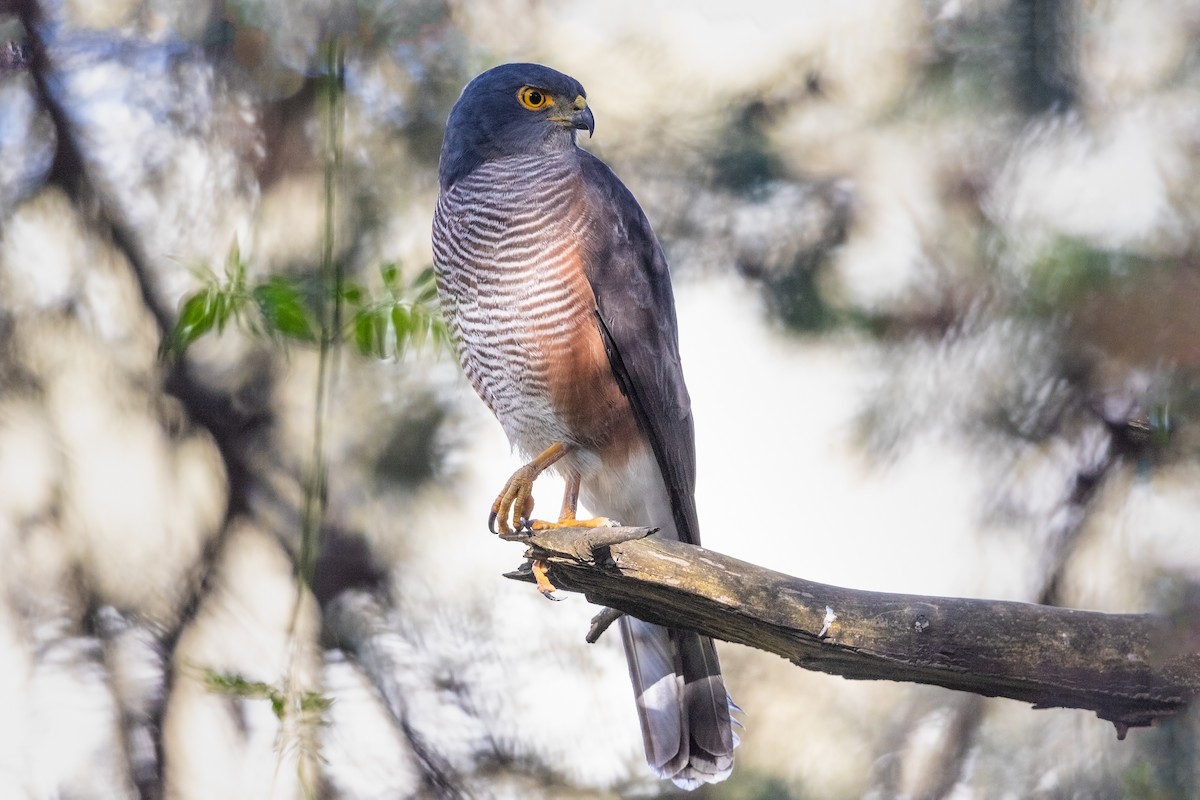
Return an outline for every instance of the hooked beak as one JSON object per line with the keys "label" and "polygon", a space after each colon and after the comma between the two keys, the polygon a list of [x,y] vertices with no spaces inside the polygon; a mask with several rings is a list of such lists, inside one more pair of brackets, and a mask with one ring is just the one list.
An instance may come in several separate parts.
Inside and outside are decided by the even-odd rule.
{"label": "hooked beak", "polygon": [[587,105],[586,99],[581,95],[575,98],[567,112],[561,115],[550,117],[551,120],[557,122],[567,128],[588,131],[589,137],[593,134],[595,125],[593,113]]}
{"label": "hooked beak", "polygon": [[573,128],[580,130],[587,130],[590,138],[593,134],[595,125],[592,110],[585,106],[571,115],[570,121]]}

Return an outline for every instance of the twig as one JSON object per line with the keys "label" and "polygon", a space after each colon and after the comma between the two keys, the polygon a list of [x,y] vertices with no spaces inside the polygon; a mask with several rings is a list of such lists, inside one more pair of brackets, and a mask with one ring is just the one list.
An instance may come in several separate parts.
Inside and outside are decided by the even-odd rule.
{"label": "twig", "polygon": [[[563,590],[582,592],[591,601],[657,624],[686,628],[778,654],[803,667],[857,679],[877,679],[916,682],[1032,703],[1036,708],[1061,707],[1087,709],[1114,723],[1121,739],[1129,727],[1150,725],[1155,719],[1179,714],[1200,690],[1200,637],[1163,615],[1098,613],[1016,602],[879,593],[825,585],[778,573],[702,548],[648,537],[651,529],[608,528],[544,530],[516,537],[530,547],[526,555],[549,562],[551,580]],[[519,572],[508,576],[522,580],[531,579]]]}

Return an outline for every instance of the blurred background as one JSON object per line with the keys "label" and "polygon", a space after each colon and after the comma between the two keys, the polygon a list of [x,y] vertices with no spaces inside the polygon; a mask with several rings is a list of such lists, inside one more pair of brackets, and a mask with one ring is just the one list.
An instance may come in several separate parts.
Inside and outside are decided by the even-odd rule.
{"label": "blurred background", "polygon": [[[311,594],[294,577],[311,474],[320,350],[231,326],[201,338],[179,362],[157,356],[184,300],[237,247],[250,280],[318,274],[327,197],[335,197],[333,254],[351,280],[380,291],[380,264],[397,264],[406,281],[426,268],[442,123],[466,80],[498,62],[536,60],[573,75],[585,85],[598,128],[582,145],[608,161],[641,201],[672,262],[684,360],[697,421],[700,519],[707,547],[793,575],[854,588],[1020,600],[1105,611],[1172,613],[1195,638],[1200,606],[1200,2],[1073,0],[778,1],[360,0],[9,0],[0,5],[0,797],[11,798],[675,797],[647,773],[619,641],[583,642],[592,609],[580,596],[555,605],[500,574],[520,563],[521,549],[486,533],[486,510],[518,459],[449,356],[432,348],[381,361],[345,350],[329,370],[324,535]],[[1083,711],[1045,710],[923,686],[853,681],[801,670],[776,657],[727,644],[721,654],[746,725],[733,778],[695,798],[1192,798],[1200,796],[1200,713],[1116,737],[1112,726]],[[327,189],[320,78],[329,41],[345,52],[338,162]],[[557,508],[557,486],[539,483],[539,508]]]}

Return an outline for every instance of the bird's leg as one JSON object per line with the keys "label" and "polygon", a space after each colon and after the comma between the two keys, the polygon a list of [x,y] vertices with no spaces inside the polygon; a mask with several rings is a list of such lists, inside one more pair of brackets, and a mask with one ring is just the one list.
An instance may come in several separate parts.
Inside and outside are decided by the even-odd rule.
{"label": "bird's leg", "polygon": [[[554,528],[577,527],[599,527],[616,524],[604,517],[598,517],[582,520],[577,519],[576,515],[581,479],[580,473],[576,470],[571,470],[567,476],[563,499],[558,522],[549,522],[540,520],[524,521],[532,530],[542,530]],[[542,560],[533,560],[532,569],[538,589],[546,598],[554,600],[561,599],[553,595],[556,588],[548,577],[549,564]]]}
{"label": "bird's leg", "polygon": [[572,470],[567,477],[559,518],[559,522],[574,520],[577,508],[581,477],[578,471]]}
{"label": "bird's leg", "polygon": [[[514,472],[494,502],[488,519],[488,528],[492,533],[507,534],[514,532],[508,523],[511,518],[519,530],[532,514],[534,503],[532,495],[533,483],[539,475],[565,455],[569,448],[561,442],[556,442],[549,447],[531,461]],[[499,524],[498,531],[496,526],[497,520]]]}
{"label": "bird's leg", "polygon": [[[612,521],[602,516],[578,521],[576,514],[581,478],[578,470],[571,470],[567,477],[563,500],[558,521],[552,522],[528,519],[533,510],[532,485],[538,476],[564,456],[569,450],[568,446],[557,441],[531,461],[514,472],[493,504],[487,525],[493,533],[506,534],[512,533],[509,523],[510,517],[519,529],[527,527],[532,530],[572,527],[599,527],[615,525]],[[545,560],[535,559],[531,568],[539,591],[548,599],[560,599],[552,594],[556,588],[547,576],[549,565]],[[498,520],[499,530],[495,527]]]}
{"label": "bird's leg", "polygon": [[529,527],[533,530],[543,530],[552,528],[575,527],[606,527],[618,524],[606,517],[597,517],[581,520],[576,518],[576,513],[581,481],[581,477],[578,471],[572,470],[568,475],[559,517],[557,522],[534,520],[529,523]]}

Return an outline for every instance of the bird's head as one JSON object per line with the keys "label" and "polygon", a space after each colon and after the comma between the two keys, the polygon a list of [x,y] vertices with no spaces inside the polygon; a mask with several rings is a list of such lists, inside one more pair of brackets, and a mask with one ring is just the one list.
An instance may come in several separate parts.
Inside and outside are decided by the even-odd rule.
{"label": "bird's head", "polygon": [[587,105],[585,90],[577,80],[545,66],[526,63],[514,63],[492,68],[469,82],[450,113],[440,155],[439,178],[444,189],[488,160],[516,155],[574,148],[576,130],[594,131],[594,117]]}

